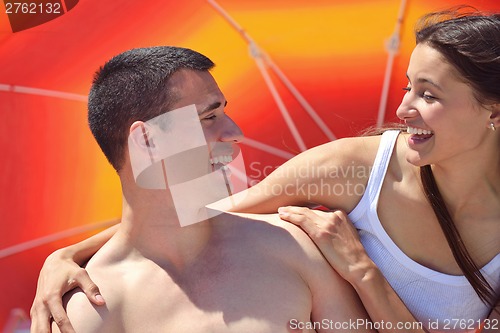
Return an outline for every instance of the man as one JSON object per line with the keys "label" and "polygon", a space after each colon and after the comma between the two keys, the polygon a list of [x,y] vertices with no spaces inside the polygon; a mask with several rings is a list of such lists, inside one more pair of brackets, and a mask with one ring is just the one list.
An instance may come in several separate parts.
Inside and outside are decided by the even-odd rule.
{"label": "man", "polygon": [[[89,97],[89,124],[96,140],[120,177],[123,195],[122,221],[115,235],[92,257],[86,268],[106,301],[104,306],[93,306],[82,291],[78,289],[65,296],[68,315],[76,332],[260,332],[353,332],[352,323],[368,317],[354,290],[333,271],[307,236],[295,226],[281,222],[275,215],[221,214],[182,227],[171,184],[171,178],[167,177],[165,189],[154,189],[138,186],[138,176],[134,169],[130,133],[144,133],[143,149],[148,150],[161,144],[158,136],[151,140],[147,122],[156,117],[194,104],[209,148],[207,164],[219,168],[233,157],[242,138],[241,130],[224,112],[226,100],[209,71],[214,65],[208,58],[192,50],[173,47],[156,47],[128,51],[117,56],[104,65],[96,75]],[[221,143],[227,150],[223,153],[211,148]],[[358,325],[356,332],[370,331]],[[58,326],[53,322],[52,331],[59,332]],[[175,145],[184,139],[180,138],[167,145]]]}

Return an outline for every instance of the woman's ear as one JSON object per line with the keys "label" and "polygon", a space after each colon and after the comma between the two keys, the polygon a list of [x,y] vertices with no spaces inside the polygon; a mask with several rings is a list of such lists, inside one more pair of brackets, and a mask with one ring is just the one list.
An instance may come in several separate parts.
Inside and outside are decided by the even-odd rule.
{"label": "woman's ear", "polygon": [[488,127],[493,128],[500,128],[500,103],[498,103],[490,105],[490,110],[491,114],[490,114]]}

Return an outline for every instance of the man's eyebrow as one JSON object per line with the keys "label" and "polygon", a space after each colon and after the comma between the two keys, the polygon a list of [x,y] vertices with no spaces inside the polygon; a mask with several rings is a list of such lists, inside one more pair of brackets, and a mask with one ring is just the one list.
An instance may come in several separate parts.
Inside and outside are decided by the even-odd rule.
{"label": "man's eyebrow", "polygon": [[[431,80],[426,78],[420,77],[417,80],[417,82],[422,83],[428,83],[435,87],[436,88],[441,91],[443,91],[443,89],[438,84]],[[409,77],[407,73],[406,76],[410,82],[411,84],[411,79],[410,81]]]}
{"label": "man's eyebrow", "polygon": [[[199,115],[201,115],[208,112],[212,111],[219,108],[222,104],[221,102],[216,102],[212,103],[199,112]],[[228,105],[227,104],[227,101],[224,101],[224,106]]]}

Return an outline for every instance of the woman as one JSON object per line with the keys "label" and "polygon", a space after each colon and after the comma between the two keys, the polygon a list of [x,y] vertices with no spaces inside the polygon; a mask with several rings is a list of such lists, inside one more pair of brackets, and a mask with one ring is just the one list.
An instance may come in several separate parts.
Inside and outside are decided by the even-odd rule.
{"label": "woman", "polygon": [[[407,72],[408,82],[405,95],[397,113],[408,132],[388,131],[381,135],[338,140],[309,150],[293,158],[256,186],[248,190],[247,197],[236,210],[243,212],[265,213],[278,211],[282,219],[297,224],[310,235],[333,267],[355,288],[371,318],[378,323],[387,318],[405,318],[408,311],[430,331],[474,331],[485,317],[499,315],[491,310],[498,307],[500,288],[500,143],[500,81],[500,14],[458,13],[462,10],[429,14],[421,20],[416,33],[417,45],[412,54]],[[97,288],[74,262],[81,264],[115,232],[111,229],[103,234],[53,254],[48,259],[41,273],[37,295],[31,312],[35,322],[47,321],[50,306],[58,324],[66,325],[59,295],[79,285],[95,304],[104,304]],[[329,213],[285,205],[308,205],[315,204],[348,212],[354,227],[341,211]],[[484,323],[485,329],[498,330],[500,324],[492,319]],[[60,280],[53,278],[56,270]]]}

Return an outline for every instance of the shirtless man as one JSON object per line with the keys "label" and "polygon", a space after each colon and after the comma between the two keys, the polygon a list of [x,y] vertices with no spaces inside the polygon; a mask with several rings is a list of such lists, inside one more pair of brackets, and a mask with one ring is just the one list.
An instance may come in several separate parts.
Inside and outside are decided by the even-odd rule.
{"label": "shirtless man", "polygon": [[[89,122],[91,130],[104,153],[119,175],[122,186],[123,200],[122,220],[117,232],[90,260],[86,268],[107,303],[103,306],[93,306],[79,288],[65,297],[68,316],[76,332],[177,332],[260,332],[371,332],[364,324],[368,317],[355,292],[327,263],[310,239],[294,225],[282,222],[275,216],[225,213],[181,228],[171,191],[142,188],[136,182],[127,143],[129,134],[149,120],[166,112],[194,104],[207,142],[224,143],[234,153],[242,137],[240,129],[224,112],[226,100],[209,71],[214,65],[208,58],[192,50],[173,47],[156,47],[128,51],[113,58],[97,72],[89,97]],[[53,322],[52,331],[59,332],[58,326]]]}

